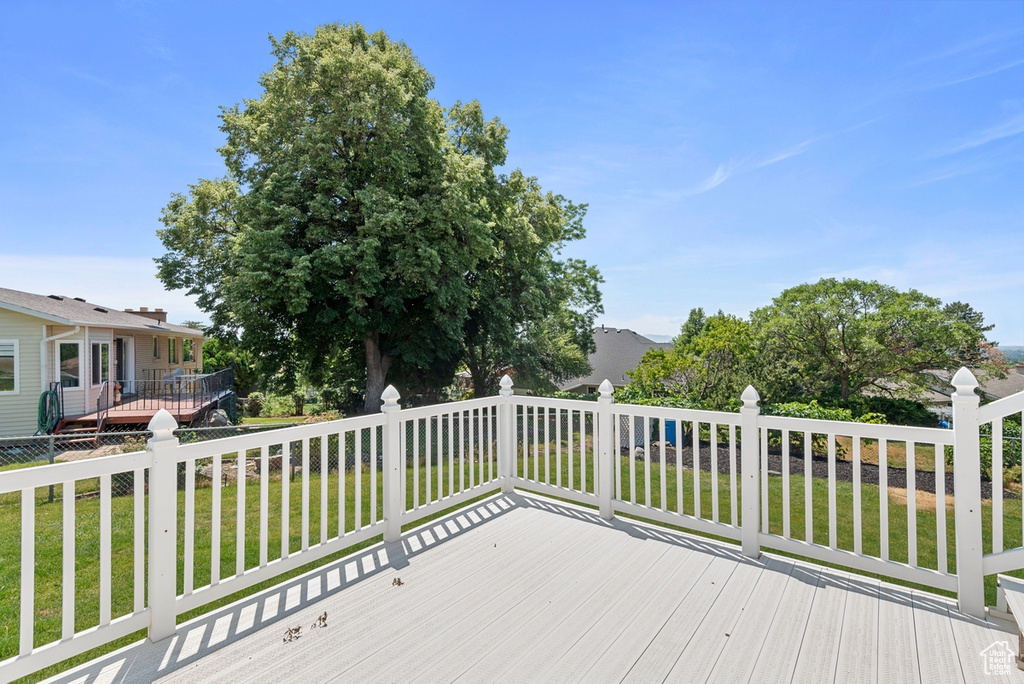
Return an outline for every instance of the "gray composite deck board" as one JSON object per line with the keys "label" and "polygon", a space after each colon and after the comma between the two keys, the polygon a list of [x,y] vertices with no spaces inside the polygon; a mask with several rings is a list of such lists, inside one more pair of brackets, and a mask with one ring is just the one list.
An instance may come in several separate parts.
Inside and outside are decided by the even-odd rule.
{"label": "gray composite deck board", "polygon": [[[62,682],[415,682],[557,681],[562,682],[787,682],[887,682],[1024,681],[1022,671],[1001,679],[983,673],[981,651],[997,640],[1016,641],[1002,624],[964,617],[949,599],[774,555],[748,560],[733,546],[623,519],[601,522],[593,511],[533,496],[500,495],[405,534],[401,543],[374,546],[180,626],[177,637],[155,644],[141,642],[54,678]],[[303,626],[300,639],[284,642],[285,628]],[[326,628],[310,628],[324,611],[328,615]]]}
{"label": "gray composite deck board", "polygon": [[872,684],[878,681],[877,645],[878,641],[878,616],[879,604],[878,595],[879,581],[871,579],[851,576],[841,636],[835,681],[852,681]]}
{"label": "gray composite deck board", "polygon": [[915,629],[912,594],[911,590],[890,585],[879,584],[878,619],[878,647],[877,652],[878,668],[877,681],[898,684],[906,684],[917,683],[921,681],[919,669],[917,665],[918,658]]}

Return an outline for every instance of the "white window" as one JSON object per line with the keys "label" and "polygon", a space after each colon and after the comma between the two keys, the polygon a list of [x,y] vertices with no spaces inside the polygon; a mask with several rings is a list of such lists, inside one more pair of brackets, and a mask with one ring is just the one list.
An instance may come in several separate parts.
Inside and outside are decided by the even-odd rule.
{"label": "white window", "polygon": [[58,370],[61,386],[65,388],[76,388],[81,386],[81,346],[79,342],[60,342],[58,354],[59,364]]}
{"label": "white window", "polygon": [[109,343],[98,343],[94,342],[91,347],[92,351],[91,365],[92,375],[92,385],[99,385],[109,380],[110,366],[110,347]]}
{"label": "white window", "polygon": [[19,340],[0,340],[0,393],[10,393],[15,394],[19,392],[19,379],[18,375],[19,353]]}
{"label": "white window", "polygon": [[153,359],[160,359],[160,349],[159,338],[154,336],[153,341]]}
{"label": "white window", "polygon": [[178,363],[177,358],[177,340],[174,338],[168,338],[168,363],[173,365]]}
{"label": "white window", "polygon": [[189,363],[194,360],[193,351],[193,340],[189,339],[183,339],[182,346],[182,363]]}

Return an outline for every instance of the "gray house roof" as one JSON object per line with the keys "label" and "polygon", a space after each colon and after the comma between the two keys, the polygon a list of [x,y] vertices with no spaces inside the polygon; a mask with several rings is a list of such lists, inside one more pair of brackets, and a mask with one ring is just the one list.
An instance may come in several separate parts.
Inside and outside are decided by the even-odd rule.
{"label": "gray house roof", "polygon": [[57,324],[155,331],[185,334],[195,336],[202,333],[194,329],[162,322],[142,316],[102,306],[71,297],[55,295],[40,295],[8,289],[0,288],[0,308],[41,318]]}
{"label": "gray house roof", "polygon": [[[994,400],[1003,398],[1024,391],[1024,365],[1016,365],[1009,370],[1004,378],[986,378],[979,380],[979,391],[988,398]],[[955,391],[950,382],[951,374],[943,370],[924,371],[938,381],[929,388],[938,396],[932,399],[933,402],[942,403],[949,403],[950,395]]]}
{"label": "gray house roof", "polygon": [[588,357],[593,370],[590,375],[565,381],[559,384],[560,391],[590,386],[597,387],[604,379],[608,379],[616,388],[627,385],[630,381],[629,373],[635,369],[646,352],[653,348],[669,349],[673,344],[655,342],[631,330],[600,327],[594,330],[594,337],[597,351]]}

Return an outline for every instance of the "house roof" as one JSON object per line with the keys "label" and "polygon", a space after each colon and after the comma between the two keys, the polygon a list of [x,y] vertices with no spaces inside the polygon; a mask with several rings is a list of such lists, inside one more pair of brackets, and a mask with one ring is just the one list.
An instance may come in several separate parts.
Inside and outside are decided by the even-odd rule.
{"label": "house roof", "polygon": [[620,387],[628,384],[630,380],[628,373],[635,369],[646,352],[653,348],[669,349],[673,344],[655,342],[629,329],[607,328],[603,327],[594,329],[594,338],[596,345],[596,352],[589,355],[588,359],[593,370],[588,376],[568,380],[559,384],[560,391],[582,386],[598,386],[606,378],[615,386]]}
{"label": "house roof", "polygon": [[175,333],[194,336],[201,336],[201,332],[191,328],[165,323],[149,318],[88,302],[84,300],[60,295],[40,295],[8,289],[0,288],[0,309],[36,316],[57,324],[141,330],[156,332]]}
{"label": "house roof", "polygon": [[[991,399],[1001,399],[1017,393],[1024,392],[1024,367],[1018,365],[1010,369],[1004,378],[993,378],[983,376],[978,379],[980,392]],[[936,378],[940,382],[938,387],[933,386],[929,389],[943,395],[950,395],[955,391],[950,382],[951,374],[943,370],[931,370],[926,372]]]}

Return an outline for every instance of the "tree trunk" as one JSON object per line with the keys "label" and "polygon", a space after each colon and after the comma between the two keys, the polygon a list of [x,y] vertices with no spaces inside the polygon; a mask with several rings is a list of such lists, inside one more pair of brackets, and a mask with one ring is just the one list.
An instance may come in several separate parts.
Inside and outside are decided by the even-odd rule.
{"label": "tree trunk", "polygon": [[367,414],[379,412],[382,405],[381,397],[386,386],[386,377],[392,360],[390,356],[382,353],[379,344],[379,334],[375,332],[367,333],[364,343],[365,348],[366,372],[367,370],[364,412]]}
{"label": "tree trunk", "polygon": [[467,366],[470,373],[475,399],[496,394],[499,386],[499,379],[490,371],[491,365],[482,350],[470,346],[467,350]]}
{"label": "tree trunk", "polygon": [[841,400],[845,402],[848,398],[849,394],[849,378],[845,375],[841,375]]}

